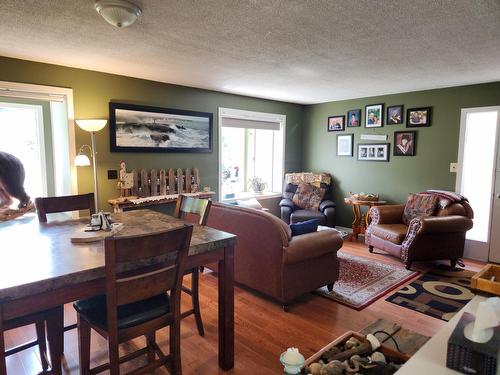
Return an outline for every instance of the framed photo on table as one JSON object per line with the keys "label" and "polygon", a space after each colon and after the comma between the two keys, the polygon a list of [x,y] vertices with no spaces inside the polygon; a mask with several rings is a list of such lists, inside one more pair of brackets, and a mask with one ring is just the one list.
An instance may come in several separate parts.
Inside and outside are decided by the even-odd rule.
{"label": "framed photo on table", "polygon": [[383,115],[384,105],[382,104],[374,104],[372,105],[367,105],[365,108],[365,127],[368,128],[373,128],[382,127],[383,125],[383,119],[384,113]]}
{"label": "framed photo on table", "polygon": [[348,156],[352,157],[353,155],[353,143],[354,135],[352,134],[340,134],[338,135],[337,136],[337,156]]}
{"label": "framed photo on table", "polygon": [[382,161],[389,162],[389,149],[390,143],[378,143],[374,144],[358,144],[358,161]]}
{"label": "framed photo on table", "polygon": [[345,116],[343,115],[339,115],[335,116],[332,116],[328,117],[327,129],[329,132],[334,131],[344,131],[345,129]]}

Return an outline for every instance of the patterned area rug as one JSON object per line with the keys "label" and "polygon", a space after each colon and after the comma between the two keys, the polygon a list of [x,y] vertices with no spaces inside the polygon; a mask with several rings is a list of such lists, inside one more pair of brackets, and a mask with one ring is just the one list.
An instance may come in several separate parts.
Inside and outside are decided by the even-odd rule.
{"label": "patterned area rug", "polygon": [[418,272],[408,271],[402,266],[391,264],[345,253],[339,251],[338,256],[340,263],[340,273],[339,280],[335,283],[333,291],[329,292],[326,287],[318,289],[315,293],[340,303],[357,310],[361,310],[395,288],[403,284],[418,274]]}
{"label": "patterned area rug", "polygon": [[475,272],[464,270],[458,270],[454,271],[446,271],[434,270],[424,274],[386,299],[387,301],[412,310],[446,321],[450,320],[455,314],[458,311],[470,301],[474,296],[470,289],[470,280]]}

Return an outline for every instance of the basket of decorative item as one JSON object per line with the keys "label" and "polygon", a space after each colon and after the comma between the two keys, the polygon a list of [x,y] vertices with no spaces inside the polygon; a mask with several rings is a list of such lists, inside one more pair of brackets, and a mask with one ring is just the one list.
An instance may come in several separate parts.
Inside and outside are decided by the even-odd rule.
{"label": "basket of decorative item", "polygon": [[394,350],[381,344],[375,336],[371,335],[364,336],[357,332],[349,331],[332,342],[315,354],[306,360],[301,370],[301,374],[314,375],[369,374],[393,374],[409,359],[408,355]]}
{"label": "basket of decorative item", "polygon": [[471,279],[471,287],[474,289],[485,292],[495,295],[500,296],[500,265],[491,264],[487,264],[483,269],[474,275]]}
{"label": "basket of decorative item", "polygon": [[377,201],[379,200],[379,196],[378,194],[366,193],[360,192],[362,193],[355,193],[349,192],[351,199],[361,201]]}

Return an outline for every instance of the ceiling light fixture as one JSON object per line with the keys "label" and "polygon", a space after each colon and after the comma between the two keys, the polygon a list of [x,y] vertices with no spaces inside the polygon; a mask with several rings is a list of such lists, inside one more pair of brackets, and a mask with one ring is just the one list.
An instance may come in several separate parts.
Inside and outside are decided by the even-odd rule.
{"label": "ceiling light fixture", "polygon": [[116,27],[123,28],[132,25],[142,13],[142,10],[136,5],[124,0],[99,0],[95,2],[94,6],[96,10],[107,22]]}

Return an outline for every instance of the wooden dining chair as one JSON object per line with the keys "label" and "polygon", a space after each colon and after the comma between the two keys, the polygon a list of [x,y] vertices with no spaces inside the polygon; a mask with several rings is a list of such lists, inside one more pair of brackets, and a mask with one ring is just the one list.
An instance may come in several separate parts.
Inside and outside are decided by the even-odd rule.
{"label": "wooden dining chair", "polygon": [[37,209],[38,217],[40,222],[47,222],[47,214],[82,210],[90,210],[90,215],[95,213],[94,193],[89,193],[87,194],[73,195],[67,196],[36,198],[35,203]]}
{"label": "wooden dining chair", "polygon": [[[179,195],[176,205],[174,216],[181,219],[202,225],[206,225],[212,202],[211,200],[195,198],[184,195]],[[195,269],[190,269],[184,274],[191,274],[192,282],[191,288],[183,286],[182,290],[186,293],[191,296],[192,302],[192,309],[186,311],[181,314],[182,319],[194,314],[199,335],[204,337],[204,330],[199,301],[199,278],[200,268],[193,268]]]}
{"label": "wooden dining chair", "polygon": [[[173,375],[181,374],[180,339],[180,299],[184,266],[190,244],[193,226],[189,224],[181,227],[152,234],[117,237],[109,237],[105,239],[106,294],[74,303],[78,316],[79,351],[81,374],[95,374],[109,369],[111,375],[120,375],[120,363],[147,354],[148,363],[133,371],[134,375],[149,372],[164,365]],[[108,340],[109,363],[90,369],[90,346],[91,328]],[[135,352],[119,358],[119,344],[140,336],[146,336],[147,346]],[[170,355],[165,355],[156,344],[155,332],[166,326],[170,327],[169,341],[170,345]]]}
{"label": "wooden dining chair", "polygon": [[[38,345],[43,372],[47,372],[49,365],[48,357],[49,358],[53,374],[61,374],[61,366],[62,346],[50,345],[50,354],[47,350],[47,346],[45,330],[45,322],[49,326],[59,319],[62,321],[63,315],[63,310],[61,306],[53,309],[35,313],[25,316],[8,319],[4,319],[4,310],[0,304],[0,375],[7,375],[6,357],[13,355],[34,346]],[[37,340],[22,344],[6,350],[5,346],[4,333],[7,331],[25,326],[35,324]]]}

